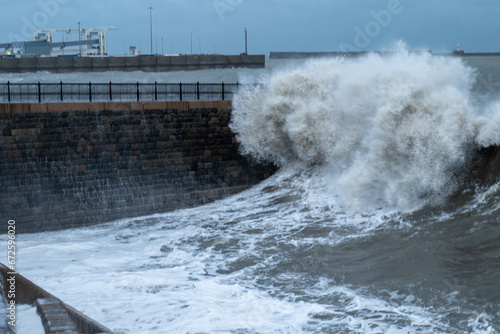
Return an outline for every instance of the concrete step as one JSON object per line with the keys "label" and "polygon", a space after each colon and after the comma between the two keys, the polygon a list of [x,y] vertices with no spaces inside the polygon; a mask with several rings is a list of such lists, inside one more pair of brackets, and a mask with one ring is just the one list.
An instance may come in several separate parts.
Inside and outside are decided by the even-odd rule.
{"label": "concrete step", "polygon": [[37,313],[40,315],[46,334],[78,334],[80,333],[75,325],[72,320],[66,309],[58,299],[54,298],[46,298],[42,299],[36,299],[35,305],[37,308]]}

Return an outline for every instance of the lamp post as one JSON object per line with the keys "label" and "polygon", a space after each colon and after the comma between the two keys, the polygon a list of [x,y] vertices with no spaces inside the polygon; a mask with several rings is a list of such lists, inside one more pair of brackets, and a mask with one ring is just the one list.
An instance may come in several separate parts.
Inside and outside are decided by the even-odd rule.
{"label": "lamp post", "polygon": [[151,54],[153,54],[153,37],[152,20],[152,11],[153,7],[149,7],[150,13],[150,31],[151,47]]}
{"label": "lamp post", "polygon": [[[78,28],[79,38],[79,42],[81,42],[81,30],[80,28],[81,22],[78,22]],[[82,56],[82,46],[80,43],[79,48],[79,56]]]}
{"label": "lamp post", "polygon": [[249,54],[248,53],[247,42],[247,29],[245,26],[245,55]]}

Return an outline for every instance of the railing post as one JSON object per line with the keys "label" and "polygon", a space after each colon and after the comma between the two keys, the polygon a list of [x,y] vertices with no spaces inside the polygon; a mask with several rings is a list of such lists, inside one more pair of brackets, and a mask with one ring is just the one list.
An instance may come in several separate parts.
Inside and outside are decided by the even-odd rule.
{"label": "railing post", "polygon": [[41,84],[42,83],[38,82],[38,102],[41,103]]}
{"label": "railing post", "polygon": [[8,81],[7,84],[8,98],[8,102],[11,102],[11,94],[10,85],[10,81]]}
{"label": "railing post", "polygon": [[140,101],[140,89],[139,82],[137,82],[136,87],[137,101]]}
{"label": "railing post", "polygon": [[64,82],[60,81],[60,100],[62,103],[63,99],[63,83]]}
{"label": "railing post", "polygon": [[109,85],[109,98],[111,102],[112,100],[112,83],[110,80]]}
{"label": "railing post", "polygon": [[156,81],[155,82],[155,101],[159,100],[158,99],[158,85]]}
{"label": "railing post", "polygon": [[200,84],[198,80],[197,85],[197,100],[200,100]]}
{"label": "railing post", "polygon": [[223,81],[222,83],[222,100],[226,99],[225,98],[224,83]]}
{"label": "railing post", "polygon": [[180,101],[184,100],[182,98],[182,82],[180,82],[179,85],[179,93]]}
{"label": "railing post", "polygon": [[90,81],[89,84],[89,102],[92,102],[92,85]]}

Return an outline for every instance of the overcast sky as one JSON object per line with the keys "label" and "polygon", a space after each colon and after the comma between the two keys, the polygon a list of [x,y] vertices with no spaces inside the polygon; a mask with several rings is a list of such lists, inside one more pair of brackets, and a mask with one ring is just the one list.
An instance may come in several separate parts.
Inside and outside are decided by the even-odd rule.
{"label": "overcast sky", "polygon": [[[144,53],[150,53],[150,11],[148,7],[153,7],[153,52],[162,52],[162,37],[164,53],[190,53],[192,44],[193,53],[207,53],[238,54],[244,51],[244,30],[247,26],[249,53],[268,54],[272,51],[331,51],[387,49],[398,40],[404,41],[410,49],[430,49],[441,52],[455,49],[458,42],[466,52],[487,52],[500,51],[500,0],[119,0],[1,0],[0,43],[15,40],[33,40],[33,29],[50,29],[77,28],[79,20],[84,28],[112,26],[120,29],[108,32],[108,49],[110,54],[117,55],[128,53],[129,46],[134,45]],[[58,33],[55,41],[62,41],[62,34]]]}

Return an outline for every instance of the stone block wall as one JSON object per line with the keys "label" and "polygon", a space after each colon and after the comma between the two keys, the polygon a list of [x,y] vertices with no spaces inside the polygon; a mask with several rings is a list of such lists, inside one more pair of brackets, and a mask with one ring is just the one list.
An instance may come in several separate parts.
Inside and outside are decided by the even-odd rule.
{"label": "stone block wall", "polygon": [[51,57],[29,58],[0,58],[0,73],[21,73],[42,71],[46,71],[58,73],[77,72],[133,71],[160,72],[186,70],[197,70],[213,68],[265,68],[265,55],[242,55],[211,55],[149,56],[140,56],[136,57],[122,56],[110,57],[106,56],[94,57]]}
{"label": "stone block wall", "polygon": [[17,233],[51,230],[95,224],[126,217],[133,217],[200,205],[233,194],[259,182],[274,173],[274,167],[254,164],[239,155],[237,142],[228,126],[231,109],[231,101],[191,102],[137,102],[0,104],[0,183],[2,191],[0,202],[0,225],[6,228],[8,219],[16,220]]}

